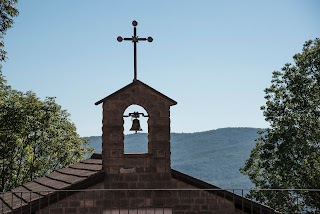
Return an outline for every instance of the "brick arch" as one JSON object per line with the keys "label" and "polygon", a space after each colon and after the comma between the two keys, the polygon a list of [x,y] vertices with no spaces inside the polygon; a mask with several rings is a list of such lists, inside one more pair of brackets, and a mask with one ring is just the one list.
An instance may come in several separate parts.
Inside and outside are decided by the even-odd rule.
{"label": "brick arch", "polygon": [[151,117],[152,117],[147,109],[143,106],[137,103],[128,103],[130,104],[126,104],[124,108],[120,110],[119,108],[119,111],[122,112],[121,115],[124,115],[124,113],[127,109],[128,108],[133,105],[136,105],[141,107],[146,111],[148,116]]}
{"label": "brick arch", "polygon": [[157,110],[157,106],[156,105],[152,105],[150,102],[149,103],[145,97],[149,97],[147,93],[143,93],[145,94],[139,96],[138,98],[136,97],[130,97],[123,99],[121,104],[118,109],[119,113],[122,115],[127,108],[132,105],[138,105],[145,109],[146,112],[148,113],[149,117],[154,118],[156,115]]}
{"label": "brick arch", "polygon": [[121,97],[121,101],[118,105],[118,107],[115,115],[114,116],[118,121],[122,121],[121,139],[120,142],[122,140],[121,144],[122,146],[123,156],[124,154],[124,123],[123,116],[125,111],[129,106],[133,105],[137,105],[143,108],[147,113],[149,117],[148,120],[148,154],[153,155],[151,154],[155,153],[154,147],[152,143],[152,139],[154,139],[154,125],[155,125],[153,121],[157,121],[160,115],[158,107],[156,103],[152,102],[150,102],[150,98],[155,96],[153,94],[148,91],[143,91],[142,93],[140,89],[140,91],[139,96],[135,96],[135,91],[139,88],[135,88],[135,90],[131,90],[131,96],[121,96],[117,97],[117,101]]}

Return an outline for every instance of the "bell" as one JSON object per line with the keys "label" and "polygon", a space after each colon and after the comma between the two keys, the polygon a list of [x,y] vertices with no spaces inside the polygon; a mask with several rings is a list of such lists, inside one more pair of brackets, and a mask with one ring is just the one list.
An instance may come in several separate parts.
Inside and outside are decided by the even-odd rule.
{"label": "bell", "polygon": [[132,127],[131,127],[130,131],[135,131],[137,134],[137,131],[142,131],[141,127],[140,126],[140,121],[137,119],[133,119]]}

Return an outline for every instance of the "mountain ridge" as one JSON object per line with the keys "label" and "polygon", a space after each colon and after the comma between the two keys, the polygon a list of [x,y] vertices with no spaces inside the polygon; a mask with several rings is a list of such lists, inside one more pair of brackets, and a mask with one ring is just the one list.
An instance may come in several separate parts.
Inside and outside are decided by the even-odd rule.
{"label": "mountain ridge", "polygon": [[[246,189],[255,187],[247,177],[239,172],[240,167],[243,167],[246,159],[248,159],[251,151],[255,145],[255,141],[259,136],[257,132],[264,129],[259,128],[241,127],[227,127],[207,131],[190,133],[171,133],[171,164],[172,168],[225,189],[233,189],[237,188]],[[148,137],[147,133],[132,134],[125,135],[125,153],[143,153],[147,152],[147,147]],[[94,148],[96,152],[101,152],[102,143],[101,136],[91,136],[86,138],[90,140],[90,146]]]}

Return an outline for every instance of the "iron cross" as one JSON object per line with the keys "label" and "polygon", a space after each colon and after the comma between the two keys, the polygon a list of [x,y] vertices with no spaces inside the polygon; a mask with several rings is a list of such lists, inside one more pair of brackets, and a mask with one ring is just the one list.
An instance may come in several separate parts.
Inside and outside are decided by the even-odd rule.
{"label": "iron cross", "polygon": [[132,41],[133,44],[134,42],[134,81],[137,80],[137,52],[136,54],[137,47],[137,43],[140,41],[145,41],[152,42],[153,40],[153,38],[152,37],[144,38],[139,38],[136,34],[136,27],[138,24],[138,22],[134,20],[132,23],[132,24],[134,27],[134,36],[133,34],[132,38],[123,38],[120,36],[117,38],[118,42],[122,42],[123,40]]}

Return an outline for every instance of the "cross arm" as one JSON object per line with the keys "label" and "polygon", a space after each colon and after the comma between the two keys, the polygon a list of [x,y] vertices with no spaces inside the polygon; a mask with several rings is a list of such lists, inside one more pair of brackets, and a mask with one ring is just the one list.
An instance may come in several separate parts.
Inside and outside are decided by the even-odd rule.
{"label": "cross arm", "polygon": [[147,37],[149,38],[138,38],[138,41],[146,41],[147,39],[148,42],[152,42],[153,40],[153,38],[151,37]]}
{"label": "cross arm", "polygon": [[123,38],[120,36],[116,39],[120,42],[124,41],[122,40],[129,41],[134,41],[132,42],[139,41],[145,41],[152,42],[153,40],[153,38],[152,37],[144,38],[135,37],[131,38]]}

